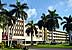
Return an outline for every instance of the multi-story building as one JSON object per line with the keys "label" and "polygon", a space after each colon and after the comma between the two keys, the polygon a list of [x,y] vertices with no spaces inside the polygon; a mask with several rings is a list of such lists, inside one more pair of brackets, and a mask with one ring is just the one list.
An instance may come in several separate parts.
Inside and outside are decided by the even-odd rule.
{"label": "multi-story building", "polygon": [[[29,37],[25,31],[28,27],[25,27],[26,24],[22,22],[24,21],[22,20],[18,20],[15,25],[13,29],[13,32],[10,31],[10,29],[8,33],[13,33],[11,34],[12,40],[13,41],[19,42],[20,40],[20,42],[25,41],[23,42],[30,43],[31,41],[31,34]],[[65,42],[66,39],[68,39],[68,34],[67,36],[66,32],[58,31],[53,31],[53,39],[54,39],[58,42]],[[37,25],[36,27],[38,32],[35,36],[35,32],[33,36],[33,41],[34,43],[39,42],[43,42],[44,40],[44,34],[43,27],[41,31],[38,27]],[[49,42],[47,43],[51,42],[51,36],[52,38],[50,31],[47,30],[47,33],[45,34],[46,38],[45,36],[46,40],[46,42]],[[10,38],[9,40],[11,40]]]}

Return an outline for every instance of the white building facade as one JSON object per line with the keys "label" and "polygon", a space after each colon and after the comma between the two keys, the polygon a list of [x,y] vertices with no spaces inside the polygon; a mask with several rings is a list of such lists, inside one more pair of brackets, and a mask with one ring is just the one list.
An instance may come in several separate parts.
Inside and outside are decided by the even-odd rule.
{"label": "white building facade", "polygon": [[[11,30],[10,32],[10,28],[8,33],[10,34],[11,31],[12,35],[11,33],[12,39],[12,41],[17,41],[18,43],[18,40],[22,40],[26,42],[29,42],[30,44],[31,40],[31,34],[29,37],[26,32],[25,34],[25,30],[27,29],[27,27],[23,27],[24,25],[24,24],[27,25],[24,23],[23,22],[23,20],[18,20],[15,25],[13,29],[13,33]],[[64,42],[69,39],[67,38],[69,37],[68,34],[65,33],[67,32],[55,31],[53,33],[53,39],[54,39],[58,42]],[[41,42],[45,41],[44,40],[44,32],[43,27],[41,31],[38,27],[39,26],[35,26],[37,27],[37,30],[38,32],[36,36],[34,32],[33,39],[34,43]],[[47,35],[46,33],[47,38],[46,36],[46,42],[50,43],[51,41],[51,35],[50,31],[47,30]],[[0,31],[0,43],[2,40],[2,35]],[[10,38],[9,40],[11,40]]]}

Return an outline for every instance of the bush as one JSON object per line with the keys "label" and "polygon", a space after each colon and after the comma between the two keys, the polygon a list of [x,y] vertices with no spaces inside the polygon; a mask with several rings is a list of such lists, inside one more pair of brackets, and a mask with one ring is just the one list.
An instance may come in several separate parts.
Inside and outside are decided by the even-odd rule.
{"label": "bush", "polygon": [[21,49],[19,48],[23,47],[19,44],[17,44],[15,48]]}
{"label": "bush", "polygon": [[2,44],[1,42],[0,45],[0,49],[2,45]]}
{"label": "bush", "polygon": [[1,43],[0,44],[0,48],[4,48],[6,45],[4,41]]}

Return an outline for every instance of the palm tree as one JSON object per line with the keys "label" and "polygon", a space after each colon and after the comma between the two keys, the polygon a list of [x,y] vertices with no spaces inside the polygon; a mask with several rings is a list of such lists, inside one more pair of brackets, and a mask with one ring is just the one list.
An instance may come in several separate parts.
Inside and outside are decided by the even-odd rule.
{"label": "palm tree", "polygon": [[35,34],[37,34],[37,30],[34,23],[32,22],[34,21],[31,21],[25,25],[27,26],[31,26],[27,28],[26,32],[29,37],[29,33],[31,33],[31,45],[33,45],[33,34],[35,30]]}
{"label": "palm tree", "polygon": [[6,25],[6,21],[5,23],[6,19],[0,16],[0,28],[2,28],[4,34],[4,31]]}
{"label": "palm tree", "polygon": [[41,28],[44,27],[44,42],[46,41],[45,36],[46,32],[45,31],[46,31],[48,19],[46,15],[43,13],[41,17],[41,21],[40,19],[37,24],[39,28],[39,29],[43,29]]}
{"label": "palm tree", "polygon": [[3,34],[4,33],[4,29],[8,23],[7,20],[8,22],[8,18],[6,14],[8,13],[5,13],[9,11],[5,11],[7,10],[2,7],[7,4],[3,4],[2,5],[1,0],[0,1],[0,16],[1,20],[0,18],[1,22],[0,25],[3,30]]}
{"label": "palm tree", "polygon": [[[20,4],[21,3],[17,0],[15,1],[17,1],[15,6],[15,4],[10,4],[10,7],[14,7],[14,9],[12,9],[10,14],[13,15],[15,14],[16,18],[16,19],[20,18],[22,18],[24,22],[23,24],[25,29],[25,20],[26,20],[28,16],[26,12],[25,13],[24,9],[29,9],[29,8],[26,3]],[[25,30],[24,28],[24,32],[25,34]],[[15,26],[15,24],[12,25]],[[12,41],[11,40],[11,42],[12,42]],[[17,20],[16,20],[16,21],[17,21]]]}
{"label": "palm tree", "polygon": [[62,20],[62,19],[57,13],[56,15],[56,10],[52,11],[48,10],[49,14],[47,15],[48,21],[49,30],[52,31],[52,36],[51,34],[52,38],[52,42],[53,40],[53,30],[54,32],[56,28],[60,28],[59,27],[58,19]]}
{"label": "palm tree", "polygon": [[[12,16],[14,13],[17,19],[20,18],[22,18],[24,22],[23,25],[24,23],[24,29],[25,27],[25,20],[26,20],[28,16],[26,12],[25,13],[24,9],[29,9],[29,8],[26,3],[20,4],[21,3],[17,0],[16,5],[12,4],[11,3],[10,7],[14,7],[14,9],[12,9],[11,14]],[[24,31],[25,33],[25,28]]]}
{"label": "palm tree", "polygon": [[[69,17],[64,17],[64,19],[67,21],[64,21],[60,24],[63,25],[63,30],[66,30],[67,31],[67,33],[70,33],[70,31],[72,30],[72,18],[71,15]],[[70,42],[70,34],[69,34],[69,42]],[[64,24],[64,25],[63,24]],[[67,39],[66,39],[67,40]]]}
{"label": "palm tree", "polygon": [[[1,14],[0,15],[0,26],[3,30],[3,34],[4,33],[4,29],[6,24],[2,22],[5,22],[4,20],[6,19],[4,18],[3,18]],[[1,0],[0,1],[0,12],[2,12],[4,8],[2,7],[7,4],[3,4],[2,5]],[[3,23],[3,24],[2,25],[2,23]]]}
{"label": "palm tree", "polygon": [[[11,15],[11,12],[6,10],[7,9],[2,9],[2,11],[0,13],[1,16],[0,16],[2,19],[2,20],[1,24],[3,25],[1,25],[3,29],[3,33],[4,31],[5,26],[6,28],[6,32],[8,33],[8,47],[9,45],[9,35],[8,30],[9,26],[13,26],[14,23],[15,25],[16,19],[15,17]],[[13,22],[12,23],[12,21],[13,21]],[[6,27],[6,26],[7,26],[8,27]]]}

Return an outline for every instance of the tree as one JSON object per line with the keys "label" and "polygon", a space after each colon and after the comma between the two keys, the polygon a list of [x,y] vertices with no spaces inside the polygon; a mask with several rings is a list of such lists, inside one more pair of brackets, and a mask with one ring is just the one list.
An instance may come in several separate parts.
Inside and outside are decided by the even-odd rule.
{"label": "tree", "polygon": [[52,42],[53,40],[53,31],[55,31],[57,27],[58,29],[59,27],[58,19],[62,20],[62,19],[57,13],[56,15],[56,10],[53,11],[49,10],[48,9],[49,14],[47,15],[48,21],[48,26],[50,31],[52,31],[52,36],[51,34],[52,38]]}
{"label": "tree", "polygon": [[[72,29],[72,19],[71,15],[68,17],[64,17],[65,21],[64,21],[60,24],[63,25],[63,30],[66,30],[68,34],[69,33],[70,33],[70,32]],[[70,42],[70,34],[69,35],[69,44]],[[66,40],[67,40],[67,39],[66,38]]]}
{"label": "tree", "polygon": [[[17,1],[15,6],[15,4],[10,4],[10,7],[13,7],[15,9],[12,9],[10,14],[13,15],[15,14],[17,20],[15,21],[19,22],[17,21],[18,19],[19,18],[23,19],[24,23],[23,24],[25,29],[25,20],[26,20],[28,16],[26,12],[25,13],[24,9],[29,9],[29,8],[26,3],[21,4],[18,0],[15,1]],[[25,34],[25,30],[24,28],[24,32]],[[15,26],[14,23],[13,25]]]}
{"label": "tree", "polygon": [[27,28],[26,32],[29,37],[29,33],[31,33],[31,45],[33,45],[33,34],[35,30],[35,34],[37,34],[37,30],[34,23],[32,22],[34,21],[31,21],[25,25],[27,26],[31,26]]}
{"label": "tree", "polygon": [[[6,9],[2,9],[2,11],[0,12],[1,18],[2,18],[1,26],[3,27],[3,32],[4,32],[4,29],[6,27],[6,33],[8,33],[8,46],[9,46],[9,33],[8,33],[8,28],[9,28],[9,26],[13,26],[13,23],[15,24],[16,21],[16,18],[14,16],[11,16],[11,14],[10,11],[7,11]],[[13,22],[12,21],[13,21]],[[7,27],[6,26],[7,26]]]}
{"label": "tree", "polygon": [[[24,22],[23,25],[24,24],[24,28],[25,28],[25,24],[24,23],[25,23],[25,19],[26,20],[28,16],[26,12],[25,13],[24,9],[29,9],[29,8],[26,3],[21,4],[18,0],[17,0],[16,5],[14,4],[10,4],[10,7],[14,7],[15,8],[11,10],[11,15],[15,14],[16,18],[19,19],[17,18],[22,18]],[[24,30],[25,33],[25,29]]]}
{"label": "tree", "polygon": [[41,17],[41,21],[40,19],[37,24],[39,28],[39,29],[43,29],[41,28],[44,27],[44,43],[46,41],[45,36],[46,33],[45,33],[47,26],[48,19],[46,15],[43,13]]}
{"label": "tree", "polygon": [[[0,12],[0,27],[1,29],[2,27],[3,31],[4,34],[4,30],[6,24],[4,23],[6,18],[3,18]],[[4,9],[3,6],[7,4],[3,4],[2,5],[1,0],[0,1],[0,11],[1,13]]]}

